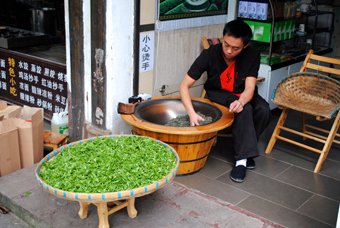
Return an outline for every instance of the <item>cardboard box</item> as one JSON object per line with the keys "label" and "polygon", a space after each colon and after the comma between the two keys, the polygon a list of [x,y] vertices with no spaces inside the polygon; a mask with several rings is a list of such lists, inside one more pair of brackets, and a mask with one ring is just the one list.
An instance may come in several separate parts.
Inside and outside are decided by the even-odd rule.
{"label": "cardboard box", "polygon": [[285,22],[279,22],[275,23],[275,28],[277,28],[276,31],[277,31],[276,34],[276,39],[273,40],[275,41],[279,41],[284,39],[285,27]]}
{"label": "cardboard box", "polygon": [[291,21],[285,21],[284,24],[285,29],[284,30],[284,35],[283,39],[285,40],[290,38],[290,31]]}
{"label": "cardboard box", "polygon": [[274,31],[273,40],[275,42],[280,40],[281,24],[281,23],[276,22],[274,27]]}
{"label": "cardboard box", "polygon": [[254,40],[255,34],[255,26],[254,21],[252,21],[244,20],[245,23],[248,24],[249,28],[250,27],[252,31],[252,36],[251,40]]}
{"label": "cardboard box", "polygon": [[295,23],[296,23],[294,19],[292,22],[291,20],[291,27],[290,34],[290,38],[294,38],[295,30]]}
{"label": "cardboard box", "polygon": [[[273,53],[271,57],[271,61],[270,61],[271,63],[270,64],[273,64],[281,62],[281,60],[280,56],[277,55]],[[269,55],[265,53],[261,53],[261,63],[269,64],[269,59]]]}
{"label": "cardboard box", "polygon": [[248,1],[247,11],[248,17],[248,18],[253,19],[257,19],[257,2],[253,1]]}
{"label": "cardboard box", "polygon": [[43,136],[44,132],[43,127],[43,108],[33,108],[28,106],[24,106],[22,111],[22,119],[17,118],[13,119],[18,129],[20,157],[22,169],[28,167],[40,161],[44,156],[44,147],[43,143],[44,139]]}
{"label": "cardboard box", "polygon": [[255,4],[257,4],[256,9],[257,19],[260,20],[267,20],[268,10],[268,2],[260,1],[259,1]]}
{"label": "cardboard box", "polygon": [[270,41],[271,28],[271,24],[270,23],[258,22],[254,22],[255,28],[254,36],[254,40],[269,43]]}
{"label": "cardboard box", "polygon": [[[284,15],[284,2],[280,2],[275,0],[273,1],[272,2],[273,8],[274,10],[275,18],[283,17]],[[268,10],[268,13],[267,18],[270,19],[274,16],[272,16],[272,11],[270,10]]]}
{"label": "cardboard box", "polygon": [[238,17],[248,18],[248,13],[247,15],[248,8],[247,10],[248,5],[248,1],[240,0],[239,3]]}
{"label": "cardboard box", "polygon": [[0,143],[1,147],[0,154],[0,176],[4,176],[11,173],[21,169],[20,161],[19,146],[18,134],[16,126],[13,120],[14,119],[3,119],[0,123]]}
{"label": "cardboard box", "polygon": [[16,118],[20,118],[21,117],[22,107],[20,106],[8,106],[6,101],[0,101],[0,116],[4,115],[4,119]]}
{"label": "cardboard box", "polygon": [[296,15],[297,10],[298,6],[299,5],[295,2],[284,2],[284,13],[283,17],[287,18],[291,17],[295,17]]}

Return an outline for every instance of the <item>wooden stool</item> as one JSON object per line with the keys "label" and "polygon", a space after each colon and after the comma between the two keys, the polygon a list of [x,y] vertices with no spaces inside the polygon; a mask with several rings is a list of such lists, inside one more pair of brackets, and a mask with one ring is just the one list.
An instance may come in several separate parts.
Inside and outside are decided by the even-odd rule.
{"label": "wooden stool", "polygon": [[66,137],[67,139],[68,135],[55,133],[53,132],[48,131],[44,131],[44,146],[48,146],[53,148],[53,150],[54,150],[62,146],[63,145],[65,145]]}
{"label": "wooden stool", "polygon": [[[97,207],[97,211],[99,219],[99,228],[109,228],[108,218],[108,214],[109,215],[117,211],[126,207],[127,207],[128,216],[131,218],[135,218],[137,215],[137,209],[136,211],[134,204],[135,200],[135,197],[127,198],[124,203],[118,200],[117,201],[107,202],[93,203]],[[79,202],[80,206],[79,215],[81,219],[85,219],[87,217],[88,213],[88,205],[92,203],[91,202]],[[117,205],[112,208],[108,208],[107,204],[111,206],[114,205]]]}

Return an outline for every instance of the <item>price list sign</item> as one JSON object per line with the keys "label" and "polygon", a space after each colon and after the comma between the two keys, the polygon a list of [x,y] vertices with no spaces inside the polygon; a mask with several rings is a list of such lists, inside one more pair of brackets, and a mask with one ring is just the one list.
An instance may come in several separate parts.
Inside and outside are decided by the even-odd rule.
{"label": "price list sign", "polygon": [[66,67],[63,65],[44,60],[23,54],[1,50],[0,51],[0,99],[19,105],[27,105],[31,107],[36,107],[43,108],[45,117],[51,119],[54,113],[58,113],[65,110],[67,103],[67,82]]}

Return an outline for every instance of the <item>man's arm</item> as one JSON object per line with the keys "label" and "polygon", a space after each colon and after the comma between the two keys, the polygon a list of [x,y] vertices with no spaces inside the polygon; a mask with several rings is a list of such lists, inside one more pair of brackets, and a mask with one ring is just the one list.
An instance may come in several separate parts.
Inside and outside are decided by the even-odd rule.
{"label": "man's arm", "polygon": [[200,120],[204,121],[204,119],[196,113],[193,107],[191,100],[189,89],[195,82],[195,80],[193,79],[187,74],[180,85],[179,90],[179,94],[180,92],[182,102],[190,118],[190,125],[192,126],[199,125],[198,121]]}
{"label": "man's arm", "polygon": [[256,83],[256,78],[254,77],[247,77],[245,81],[245,90],[241,94],[239,99],[237,100],[236,100],[230,104],[230,111],[233,112],[238,113],[242,111],[245,104],[247,104],[253,97],[255,89]]}

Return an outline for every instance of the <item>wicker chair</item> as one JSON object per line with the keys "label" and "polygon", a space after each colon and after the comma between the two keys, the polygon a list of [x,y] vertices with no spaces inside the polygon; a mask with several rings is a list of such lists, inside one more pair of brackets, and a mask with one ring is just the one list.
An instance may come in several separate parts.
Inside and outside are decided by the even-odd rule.
{"label": "wicker chair", "polygon": [[[310,63],[311,60],[340,65],[340,60],[316,55],[310,50],[306,57],[300,72],[288,75],[281,80],[273,91],[272,97],[272,101],[280,106],[283,110],[265,152],[266,154],[270,153],[277,139],[285,141],[299,146],[320,154],[318,161],[314,170],[315,173],[319,172],[327,156],[333,142],[340,144],[340,141],[334,140],[335,136],[340,136],[337,132],[340,124],[340,112],[338,111],[340,106],[340,83],[333,78],[320,74],[322,72],[340,75],[340,70],[315,64]],[[296,110],[302,113],[302,131],[297,131],[283,126],[290,109]],[[305,141],[306,138],[314,140],[323,144],[322,150],[307,145],[281,136],[279,135],[282,130],[302,136]],[[305,113],[315,116],[320,121],[334,118],[334,122],[330,130],[316,127],[305,123]],[[316,133],[315,130],[321,132],[328,133],[327,137]],[[307,68],[319,72],[313,73],[307,72]],[[306,129],[314,129],[314,133]]]}

